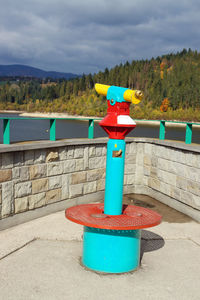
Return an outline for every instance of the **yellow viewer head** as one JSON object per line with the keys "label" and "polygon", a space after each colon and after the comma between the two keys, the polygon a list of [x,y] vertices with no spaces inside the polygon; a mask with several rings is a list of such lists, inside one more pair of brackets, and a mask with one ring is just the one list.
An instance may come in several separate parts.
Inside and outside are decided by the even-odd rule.
{"label": "yellow viewer head", "polygon": [[125,88],[113,86],[105,85],[96,83],[95,86],[96,92],[101,95],[106,96],[108,100],[111,100],[111,98],[118,102],[126,102],[124,101],[135,103],[133,104],[137,104],[141,101],[143,97],[143,93],[141,91],[137,90],[133,90]]}

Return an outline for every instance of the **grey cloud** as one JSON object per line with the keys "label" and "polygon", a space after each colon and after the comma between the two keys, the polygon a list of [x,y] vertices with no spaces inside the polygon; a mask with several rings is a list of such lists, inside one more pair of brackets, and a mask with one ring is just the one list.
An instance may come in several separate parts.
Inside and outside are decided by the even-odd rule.
{"label": "grey cloud", "polygon": [[164,1],[154,0],[128,0],[124,1],[114,0],[87,0],[83,1],[49,0],[22,0],[18,1],[10,0],[4,1],[0,0],[0,64],[17,63],[22,63],[45,69],[78,73],[98,72],[106,67],[111,67],[127,60],[149,58],[185,48],[199,49],[200,34],[198,29],[200,25],[199,11],[200,7],[198,0],[184,1],[180,2],[169,0]]}

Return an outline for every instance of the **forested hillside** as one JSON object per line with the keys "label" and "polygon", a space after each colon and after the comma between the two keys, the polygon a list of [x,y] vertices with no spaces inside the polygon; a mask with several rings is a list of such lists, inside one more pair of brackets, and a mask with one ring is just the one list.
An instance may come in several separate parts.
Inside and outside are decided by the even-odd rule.
{"label": "forested hillside", "polygon": [[[106,103],[105,98],[97,95],[94,89],[94,85],[96,82],[142,90],[144,94],[144,100],[137,106],[132,106],[131,114],[136,118],[155,119],[183,119],[200,120],[200,55],[197,51],[187,50],[184,49],[182,52],[168,55],[149,60],[143,60],[128,62],[116,66],[94,75],[89,74],[72,80],[62,80],[50,82],[43,82],[37,79],[28,81],[21,79],[17,81],[13,79],[8,81],[4,78],[0,83],[0,109],[18,109],[30,111],[65,112],[73,114],[104,116],[106,109]],[[162,105],[164,98],[167,105]]]}
{"label": "forested hillside", "polygon": [[68,79],[79,77],[78,75],[70,73],[65,73],[50,71],[45,71],[40,69],[25,65],[21,65],[17,64],[19,65],[0,65],[0,77],[6,76],[15,77],[26,77],[44,78],[53,78],[57,79],[61,78]]}

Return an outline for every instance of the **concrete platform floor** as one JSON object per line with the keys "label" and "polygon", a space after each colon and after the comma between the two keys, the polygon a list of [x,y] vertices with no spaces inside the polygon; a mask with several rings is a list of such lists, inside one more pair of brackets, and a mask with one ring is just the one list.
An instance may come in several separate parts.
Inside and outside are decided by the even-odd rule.
{"label": "concrete platform floor", "polygon": [[81,266],[80,261],[82,250],[82,226],[67,221],[64,216],[64,212],[55,213],[11,228],[0,232],[0,299],[65,299],[74,300],[85,299],[89,300],[108,299],[151,299],[158,300],[165,299],[196,300],[200,298],[200,227],[198,223],[149,197],[134,194],[124,196],[124,202],[150,207],[163,214],[163,223],[156,227],[142,231],[141,254],[141,266],[136,272],[119,275],[103,275],[87,270]]}

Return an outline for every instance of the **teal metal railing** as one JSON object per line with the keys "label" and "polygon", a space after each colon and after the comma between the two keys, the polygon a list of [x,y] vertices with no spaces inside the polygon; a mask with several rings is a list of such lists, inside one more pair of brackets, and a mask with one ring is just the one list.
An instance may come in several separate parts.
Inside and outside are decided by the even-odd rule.
{"label": "teal metal railing", "polygon": [[[52,141],[56,141],[56,120],[77,120],[77,118],[41,118],[19,117],[0,117],[0,120],[3,120],[3,144],[10,144],[10,124],[12,120],[49,120],[49,140]],[[166,124],[167,123],[169,123],[186,124],[185,139],[185,143],[187,144],[191,144],[192,142],[192,128],[193,124],[198,125],[200,125],[200,123],[184,122],[172,121],[160,120],[159,137],[160,140],[165,140]],[[101,120],[100,118],[81,118],[82,121],[88,121],[88,138],[93,140],[94,136],[94,121]],[[148,123],[150,121],[157,121],[155,120],[141,120]]]}
{"label": "teal metal railing", "polygon": [[191,144],[192,142],[192,128],[193,124],[198,125],[200,125],[200,123],[184,122],[172,121],[160,120],[160,124],[159,137],[160,140],[165,140],[166,123],[171,123],[182,124],[186,124],[185,139],[185,143],[187,144]]}
{"label": "teal metal railing", "polygon": [[[0,117],[0,120],[3,120],[3,144],[10,144],[10,124],[12,120],[49,120],[49,140],[52,141],[56,141],[56,120],[77,120],[77,118],[40,118],[16,117]],[[81,121],[88,121],[88,137],[89,139],[93,139],[94,137],[94,121],[100,120],[100,118],[82,118],[78,120]]]}

